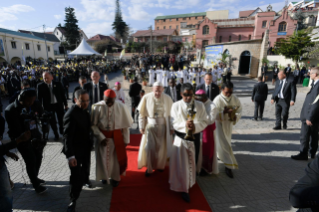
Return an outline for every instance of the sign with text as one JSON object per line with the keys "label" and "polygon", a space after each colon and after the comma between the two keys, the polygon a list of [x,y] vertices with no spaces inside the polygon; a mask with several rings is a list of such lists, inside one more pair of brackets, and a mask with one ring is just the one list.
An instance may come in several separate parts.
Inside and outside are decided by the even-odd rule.
{"label": "sign with text", "polygon": [[286,32],[278,32],[277,35],[286,35],[288,33]]}
{"label": "sign with text", "polygon": [[217,45],[215,46],[209,46],[205,48],[205,56],[204,67],[212,68],[213,66],[218,64],[218,63],[221,59],[221,55],[223,52],[223,45]]}

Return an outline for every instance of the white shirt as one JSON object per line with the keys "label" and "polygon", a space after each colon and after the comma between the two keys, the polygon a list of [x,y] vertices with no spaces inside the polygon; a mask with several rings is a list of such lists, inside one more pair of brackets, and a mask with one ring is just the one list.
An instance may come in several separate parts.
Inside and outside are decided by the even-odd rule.
{"label": "white shirt", "polygon": [[101,101],[100,97],[99,93],[100,94],[99,86],[99,82],[96,84],[93,83],[95,82],[92,82],[93,86],[92,90],[93,89],[92,95],[93,93],[93,100],[94,102],[95,90],[95,84],[97,87],[97,93],[98,93],[97,97],[97,99],[98,97],[97,102]]}
{"label": "white shirt", "polygon": [[278,98],[283,99],[284,99],[283,90],[286,82],[286,78],[284,79],[283,79],[281,83],[282,83],[282,86],[279,95],[278,93]]}
{"label": "white shirt", "polygon": [[123,103],[125,103],[125,94],[123,90],[122,89],[118,90],[117,91],[114,87],[113,89],[116,94],[116,100],[118,100],[122,102]]}
{"label": "white shirt", "polygon": [[[48,86],[51,86],[53,97],[54,101],[50,103],[53,104],[57,103],[57,102],[56,98],[53,92],[53,88],[52,81],[49,85],[48,83],[47,85],[49,89],[51,88]],[[50,90],[50,94],[51,94],[51,90]]]}

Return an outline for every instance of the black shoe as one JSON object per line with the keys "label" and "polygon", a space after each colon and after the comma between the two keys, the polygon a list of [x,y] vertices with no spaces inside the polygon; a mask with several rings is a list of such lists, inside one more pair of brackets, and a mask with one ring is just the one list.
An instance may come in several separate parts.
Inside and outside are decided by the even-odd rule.
{"label": "black shoe", "polygon": [[92,184],[90,180],[89,180],[82,185],[88,188],[92,188]]}
{"label": "black shoe", "polygon": [[210,175],[203,169],[201,169],[201,173],[200,171],[199,176],[205,176]]}
{"label": "black shoe", "polygon": [[76,202],[74,201],[72,201],[68,206],[67,212],[75,212]]}
{"label": "black shoe", "polygon": [[163,169],[157,169],[157,171],[161,172],[165,172],[164,171]]}
{"label": "black shoe", "polygon": [[55,136],[54,141],[59,141],[59,134],[57,133],[55,133]]}
{"label": "black shoe", "polygon": [[145,176],[148,177],[152,174],[148,173],[148,169],[147,171],[146,169]]}
{"label": "black shoe", "polygon": [[102,180],[102,184],[106,184],[108,182],[106,180]]}
{"label": "black shoe", "polygon": [[39,185],[36,189],[35,187],[35,191],[39,194],[41,194],[45,192],[46,190],[47,192],[47,188],[41,185]]}
{"label": "black shoe", "polygon": [[38,178],[38,180],[40,183],[40,185],[45,185],[46,183],[47,182],[43,180]]}
{"label": "black shoe", "polygon": [[263,118],[259,118],[256,120],[261,121],[263,120]]}
{"label": "black shoe", "polygon": [[287,125],[283,125],[283,129],[287,129]]}
{"label": "black shoe", "polygon": [[182,192],[182,198],[184,201],[189,203],[190,202],[190,198],[188,193],[184,192]]}
{"label": "black shoe", "polygon": [[117,187],[119,185],[119,181],[116,181],[112,179],[109,181],[111,181],[111,185],[114,187]]}
{"label": "black shoe", "polygon": [[276,126],[272,129],[275,130],[281,130],[281,126]]}
{"label": "black shoe", "polygon": [[306,155],[304,155],[299,153],[298,155],[292,155],[291,158],[295,160],[308,160],[308,156]]}
{"label": "black shoe", "polygon": [[316,156],[316,154],[310,154],[309,157],[310,155],[311,159],[314,159]]}
{"label": "black shoe", "polygon": [[250,119],[253,121],[257,121],[257,119],[255,118]]}
{"label": "black shoe", "polygon": [[232,170],[226,167],[225,168],[226,175],[230,178],[233,178],[233,175]]}

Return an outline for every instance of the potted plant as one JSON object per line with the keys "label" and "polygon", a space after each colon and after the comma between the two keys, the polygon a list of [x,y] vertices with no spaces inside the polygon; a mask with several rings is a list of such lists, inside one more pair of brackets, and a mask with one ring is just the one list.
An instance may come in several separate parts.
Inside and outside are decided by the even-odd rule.
{"label": "potted plant", "polygon": [[133,83],[134,77],[133,73],[130,77],[129,82],[132,83]]}
{"label": "potted plant", "polygon": [[123,77],[124,75],[124,80],[126,80],[126,70],[124,68],[122,71]]}
{"label": "potted plant", "polygon": [[142,85],[145,86],[147,85],[147,81],[145,77],[143,77],[142,80]]}

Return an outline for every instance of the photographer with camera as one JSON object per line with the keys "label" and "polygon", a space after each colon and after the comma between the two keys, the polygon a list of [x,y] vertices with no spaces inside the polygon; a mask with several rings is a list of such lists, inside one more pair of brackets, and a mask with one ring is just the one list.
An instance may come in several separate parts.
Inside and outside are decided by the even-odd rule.
{"label": "photographer with camera", "polygon": [[[26,79],[22,81],[21,84],[21,90],[24,90],[25,88],[29,88],[31,87],[31,83],[29,79]],[[12,97],[10,97],[9,102],[10,104],[16,100],[20,93],[20,91],[18,91],[14,93]]]}
{"label": "photographer with camera", "polygon": [[[3,156],[6,155],[16,161],[19,159],[18,156],[8,150],[15,148],[20,142],[22,142],[26,141],[30,139],[31,135],[30,131],[27,131],[24,133],[15,140],[12,141],[8,143],[4,144],[0,141],[0,211],[12,211],[13,198],[9,178],[9,174]],[[4,131],[5,123],[5,122],[4,118],[0,115],[0,118],[1,138]]]}
{"label": "photographer with camera", "polygon": [[46,192],[47,188],[41,185],[45,184],[45,181],[38,178],[39,171],[42,161],[42,155],[44,147],[47,143],[41,139],[41,134],[38,128],[38,120],[44,113],[43,109],[39,101],[36,101],[36,91],[32,88],[22,90],[18,98],[5,109],[5,117],[7,121],[8,127],[8,133],[9,137],[13,140],[17,139],[22,133],[27,131],[31,131],[31,139],[24,143],[18,145],[17,147],[23,158],[25,162],[26,166],[27,173],[34,188],[37,193],[41,193]]}

